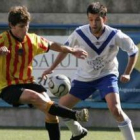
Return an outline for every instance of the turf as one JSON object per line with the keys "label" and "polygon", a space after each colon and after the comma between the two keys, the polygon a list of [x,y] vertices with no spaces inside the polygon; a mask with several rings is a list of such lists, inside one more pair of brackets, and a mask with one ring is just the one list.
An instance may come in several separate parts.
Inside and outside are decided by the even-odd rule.
{"label": "turf", "polygon": [[[42,129],[11,129],[1,128],[0,131],[0,139],[3,140],[49,140],[48,136],[46,131]],[[81,140],[123,140],[122,136],[120,132],[121,131],[115,130],[111,130],[111,129],[106,130],[102,130],[90,129],[88,135],[84,138]],[[69,140],[71,136],[71,132],[67,130],[61,130],[61,140]],[[135,131],[136,137],[137,139],[140,138],[140,131]],[[55,136],[55,133],[54,134]]]}

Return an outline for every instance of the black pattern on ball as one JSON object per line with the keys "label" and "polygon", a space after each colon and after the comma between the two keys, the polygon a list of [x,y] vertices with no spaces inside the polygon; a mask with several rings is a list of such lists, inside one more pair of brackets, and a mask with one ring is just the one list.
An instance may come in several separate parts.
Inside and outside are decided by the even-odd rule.
{"label": "black pattern on ball", "polygon": [[69,78],[64,75],[60,74],[56,74],[58,75],[51,76],[48,81],[48,87],[50,91],[54,96],[59,97],[63,96],[68,93],[71,87],[71,84]]}

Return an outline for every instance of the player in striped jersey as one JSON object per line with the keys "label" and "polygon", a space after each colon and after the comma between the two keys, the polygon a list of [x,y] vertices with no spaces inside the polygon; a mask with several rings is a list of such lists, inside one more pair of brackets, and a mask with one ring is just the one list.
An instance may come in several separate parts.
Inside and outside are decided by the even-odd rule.
{"label": "player in striped jersey", "polygon": [[32,65],[34,56],[47,52],[50,50],[61,52],[74,54],[73,55],[78,58],[82,58],[87,56],[87,52],[83,50],[78,49],[74,49],[70,47],[66,47],[57,43],[49,41],[42,37],[35,34],[28,33],[30,19],[30,15],[26,7],[22,6],[16,6],[11,8],[8,18],[9,24],[10,29],[0,34],[0,98],[1,98],[8,103],[14,106],[17,106],[23,104],[31,104],[46,114],[46,128],[48,131],[50,140],[60,140],[60,133],[59,128],[58,119],[55,115],[67,118],[67,117],[76,120],[87,121],[88,117],[88,111],[85,109],[81,111],[74,111],[65,107],[55,104],[49,97],[46,93],[46,89],[42,86],[34,82],[34,78],[32,75],[32,71],[33,67]]}
{"label": "player in striped jersey", "polygon": [[[89,24],[82,26],[78,27],[69,37],[66,44],[75,47],[75,44],[88,52],[88,57],[80,62],[76,72],[74,76],[74,80],[72,82],[72,87],[69,94],[63,96],[60,100],[60,104],[64,105],[71,108],[77,103],[81,100],[87,99],[90,95],[94,94],[94,91],[99,90],[101,97],[105,99],[108,105],[109,109],[116,120],[125,140],[135,140],[135,137],[133,129],[130,118],[125,114],[121,107],[120,100],[118,85],[118,74],[119,76],[118,67],[118,62],[116,57],[120,48],[128,54],[128,63],[124,72],[120,77],[120,81],[124,83],[128,82],[130,79],[130,75],[133,69],[137,59],[138,49],[130,37],[129,37],[121,31],[113,28],[105,24],[107,19],[106,15],[107,11],[107,8],[98,2],[94,2],[89,5],[87,9],[87,15]],[[79,140],[87,134],[86,130],[82,128],[82,127],[79,123],[72,120],[73,121],[65,121],[66,124],[73,133],[71,140]],[[65,58],[66,54],[60,53],[51,67],[45,71],[42,76],[43,76],[49,73]]]}

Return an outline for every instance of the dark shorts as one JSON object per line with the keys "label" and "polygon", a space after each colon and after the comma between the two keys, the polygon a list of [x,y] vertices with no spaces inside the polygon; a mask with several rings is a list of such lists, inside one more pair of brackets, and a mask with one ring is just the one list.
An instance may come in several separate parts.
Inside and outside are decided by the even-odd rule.
{"label": "dark shorts", "polygon": [[0,95],[0,99],[1,98],[8,103],[14,106],[18,106],[19,104],[18,102],[21,95],[24,89],[29,89],[40,93],[42,92],[46,92],[46,90],[43,86],[36,83],[30,83],[28,84],[23,84],[11,85],[3,89]]}
{"label": "dark shorts", "polygon": [[72,82],[72,86],[70,91],[70,95],[71,94],[80,99],[83,100],[87,99],[90,95],[93,95],[96,90],[98,90],[102,99],[104,99],[107,94],[110,93],[119,93],[118,82],[118,77],[114,75],[113,76],[112,74],[101,78],[100,79],[88,82],[84,82],[75,80]]}

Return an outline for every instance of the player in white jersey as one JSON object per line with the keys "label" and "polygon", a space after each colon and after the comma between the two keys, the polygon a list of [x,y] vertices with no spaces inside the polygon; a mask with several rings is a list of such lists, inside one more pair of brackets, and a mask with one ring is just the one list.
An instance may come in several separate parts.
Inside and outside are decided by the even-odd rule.
{"label": "player in white jersey", "polygon": [[129,56],[132,56],[136,54],[138,50],[137,48],[131,39],[126,35],[119,30],[112,28],[106,25],[104,25],[103,32],[101,36],[100,37],[96,37],[92,35],[91,28],[89,24],[87,25],[85,25],[78,28],[70,35],[66,44],[69,44],[73,46],[75,45],[79,46],[88,52],[88,58],[85,59],[85,61],[81,60],[81,62],[80,66],[79,66],[75,76],[75,80],[86,81],[92,81],[108,75],[111,74],[118,76],[118,63],[116,57],[117,54],[119,50],[119,46],[122,50],[127,51],[127,52]]}
{"label": "player in white jersey", "polygon": [[[89,24],[80,27],[75,30],[69,37],[66,44],[74,47],[76,44],[78,48],[82,48],[89,53],[86,59],[82,60],[75,74],[74,78],[72,82],[72,87],[69,94],[63,96],[60,100],[60,104],[71,108],[81,100],[87,99],[90,95],[94,94],[94,91],[99,90],[101,97],[105,99],[107,103],[109,109],[112,114],[116,120],[125,140],[135,140],[135,137],[133,129],[130,118],[125,114],[121,107],[120,100],[118,85],[118,78],[119,74],[118,69],[118,62],[116,57],[120,48],[128,54],[128,63],[124,72],[120,77],[120,81],[124,83],[128,82],[130,79],[130,75],[133,69],[137,59],[138,49],[130,37],[125,34],[119,30],[112,28],[107,25],[105,25],[107,17],[106,18],[107,8],[98,2],[94,2],[89,5],[87,9],[87,15]],[[86,130],[77,122],[71,120],[67,121],[65,120],[66,124],[73,133],[71,140],[79,140],[87,134]],[[64,59],[67,54],[61,53],[57,57],[55,61],[50,68],[43,72],[43,76],[52,72],[53,69]]]}

